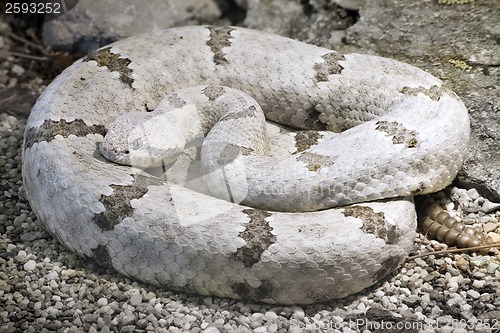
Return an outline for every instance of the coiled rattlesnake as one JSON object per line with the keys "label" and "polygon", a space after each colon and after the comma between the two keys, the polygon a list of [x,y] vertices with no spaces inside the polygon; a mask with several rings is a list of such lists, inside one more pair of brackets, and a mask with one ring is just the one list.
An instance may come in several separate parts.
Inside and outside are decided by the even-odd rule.
{"label": "coiled rattlesnake", "polygon": [[[358,54],[344,54],[266,33],[235,27],[192,27],[176,28],[125,39],[98,50],[73,64],[50,84],[34,106],[25,132],[23,174],[27,197],[37,216],[60,242],[82,256],[93,259],[135,279],[177,290],[216,296],[284,304],[317,302],[344,297],[376,283],[403,262],[411,249],[417,227],[412,195],[434,192],[451,183],[462,165],[469,137],[468,113],[461,100],[435,77],[412,66],[390,59]],[[107,161],[99,151],[119,160],[119,150],[132,158],[132,165],[140,155],[131,152],[149,139],[149,131],[164,130],[178,162],[160,159],[161,167],[142,170]],[[121,113],[153,111],[159,105],[170,114],[149,113],[143,124],[130,125],[128,116],[111,125]],[[129,131],[120,148],[103,142],[103,136],[116,127],[118,132]],[[200,168],[207,172],[215,194],[230,201],[206,195],[198,181]],[[197,137],[207,134],[213,124],[217,128],[208,135],[212,138],[201,151],[207,166],[199,167]],[[267,126],[251,98],[244,97],[241,91],[256,99],[268,120],[281,124]],[[182,128],[189,132],[181,140],[172,135]],[[281,125],[312,131],[285,131]],[[147,147],[148,159],[156,146],[150,142]]]}

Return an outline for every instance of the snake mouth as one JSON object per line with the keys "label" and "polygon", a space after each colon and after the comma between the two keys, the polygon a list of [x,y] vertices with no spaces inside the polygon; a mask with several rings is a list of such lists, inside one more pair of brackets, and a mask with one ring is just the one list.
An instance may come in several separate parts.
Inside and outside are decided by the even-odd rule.
{"label": "snake mouth", "polygon": [[99,152],[104,159],[111,163],[114,163],[122,165],[130,165],[130,150],[128,149],[121,150],[108,144],[106,141],[102,141],[98,145]]}

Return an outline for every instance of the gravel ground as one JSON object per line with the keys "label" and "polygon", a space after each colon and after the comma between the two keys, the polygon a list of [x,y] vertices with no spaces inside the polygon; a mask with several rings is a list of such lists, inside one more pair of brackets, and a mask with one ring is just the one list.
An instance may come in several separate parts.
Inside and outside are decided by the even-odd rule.
{"label": "gravel ground", "polygon": [[[272,306],[170,292],[132,281],[84,260],[64,248],[46,232],[31,210],[24,196],[21,175],[21,147],[26,115],[26,110],[21,107],[32,95],[22,93],[15,104],[11,103],[5,95],[14,96],[24,88],[39,92],[48,81],[38,76],[31,66],[33,62],[44,62],[17,56],[0,54],[0,128],[0,332],[219,332],[496,332],[500,331],[500,266],[499,255],[451,254],[410,259],[394,274],[371,289],[339,301],[309,306]],[[475,191],[453,189],[440,197],[448,209],[457,208],[453,214],[469,223],[480,223],[493,232],[498,226],[500,213],[485,213],[477,211],[484,201]],[[412,255],[442,249],[447,247],[419,234]],[[10,38],[0,38],[0,45],[5,51],[14,40]],[[450,202],[449,196],[461,201],[461,205]],[[466,214],[462,210],[473,211]]]}

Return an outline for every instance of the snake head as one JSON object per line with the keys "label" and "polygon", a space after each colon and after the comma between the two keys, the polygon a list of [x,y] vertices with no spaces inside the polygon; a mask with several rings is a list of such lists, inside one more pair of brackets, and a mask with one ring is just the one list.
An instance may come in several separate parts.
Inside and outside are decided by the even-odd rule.
{"label": "snake head", "polygon": [[162,166],[160,165],[168,163],[184,148],[185,142],[183,134],[165,117],[161,114],[148,113],[142,112],[130,112],[122,115],[115,120],[109,127],[104,139],[99,146],[100,153],[108,160],[115,163],[123,165],[128,165],[141,168]]}

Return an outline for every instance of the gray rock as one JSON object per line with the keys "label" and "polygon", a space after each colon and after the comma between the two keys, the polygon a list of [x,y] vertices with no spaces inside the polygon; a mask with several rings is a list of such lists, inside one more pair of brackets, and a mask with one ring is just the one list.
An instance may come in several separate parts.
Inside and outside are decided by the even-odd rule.
{"label": "gray rock", "polygon": [[88,53],[98,47],[119,39],[142,33],[181,25],[209,23],[214,21],[221,15],[221,11],[215,0],[151,0],[145,1],[123,0],[102,1],[98,0],[80,0],[77,6],[65,14],[45,24],[43,32],[43,40],[45,44],[55,49],[84,53]]}
{"label": "gray rock", "polygon": [[285,36],[313,44],[331,48],[336,48],[340,45],[345,34],[345,29],[353,25],[356,21],[358,14],[357,10],[352,9],[352,5],[345,8],[340,6],[329,0],[293,1],[272,0],[268,1],[252,0],[240,0],[239,4],[247,10],[245,19],[243,25],[250,28],[266,31]]}

